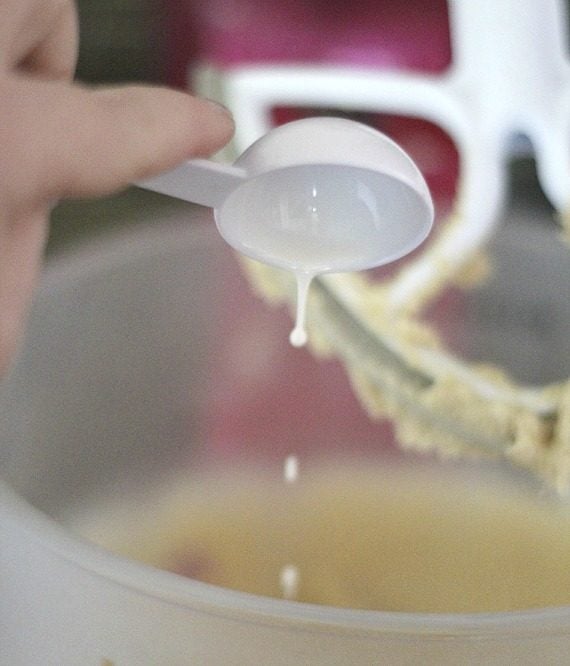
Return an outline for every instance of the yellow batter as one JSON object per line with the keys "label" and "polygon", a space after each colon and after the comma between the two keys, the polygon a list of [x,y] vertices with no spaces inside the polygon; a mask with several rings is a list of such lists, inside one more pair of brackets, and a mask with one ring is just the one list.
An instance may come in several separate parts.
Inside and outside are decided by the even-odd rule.
{"label": "yellow batter", "polygon": [[298,482],[291,485],[257,471],[201,479],[198,483],[190,477],[166,483],[161,489],[141,500],[102,511],[81,526],[82,533],[109,549],[146,563],[228,588],[281,598],[281,575],[284,567],[293,566],[299,573],[297,600],[313,603],[356,608],[401,611],[456,612],[501,611],[570,604],[570,508],[531,496],[528,491],[511,489],[453,473],[450,469],[408,472],[390,468],[366,468],[341,461],[310,473],[301,466]]}

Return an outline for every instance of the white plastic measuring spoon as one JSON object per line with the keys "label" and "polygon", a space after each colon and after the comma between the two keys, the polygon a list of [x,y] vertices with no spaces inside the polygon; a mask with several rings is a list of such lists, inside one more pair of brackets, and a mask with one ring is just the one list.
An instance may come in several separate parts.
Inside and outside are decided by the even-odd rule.
{"label": "white plastic measuring spoon", "polygon": [[408,155],[384,134],[362,124],[338,118],[312,118],[297,121],[275,128],[248,148],[231,167],[202,159],[188,161],[171,171],[139,183],[141,187],[214,208],[214,215],[220,234],[236,250],[254,259],[293,272],[297,278],[298,291],[297,322],[290,339],[296,347],[306,342],[304,315],[308,288],[313,277],[322,273],[352,271],[375,267],[391,262],[410,252],[424,240],[432,226],[434,213],[431,196],[421,173]]}

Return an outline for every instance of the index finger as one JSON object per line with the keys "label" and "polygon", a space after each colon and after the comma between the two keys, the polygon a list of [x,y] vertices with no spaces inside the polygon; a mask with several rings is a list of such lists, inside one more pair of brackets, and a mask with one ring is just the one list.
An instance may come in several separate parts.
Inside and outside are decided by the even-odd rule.
{"label": "index finger", "polygon": [[12,182],[25,183],[27,191],[14,193],[23,200],[53,200],[65,197],[85,197],[105,195],[136,181],[172,167],[186,158],[211,154],[220,148],[232,137],[233,123],[229,113],[210,102],[181,92],[152,86],[123,86],[115,88],[90,89],[62,82],[12,81],[4,87],[4,98],[0,102],[7,125],[3,154],[8,166],[5,188]]}

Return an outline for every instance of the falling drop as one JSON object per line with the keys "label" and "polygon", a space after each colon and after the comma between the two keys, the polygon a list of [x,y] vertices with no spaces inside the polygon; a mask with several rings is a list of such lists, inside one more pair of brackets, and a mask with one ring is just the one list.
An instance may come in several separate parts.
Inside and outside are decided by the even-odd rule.
{"label": "falling drop", "polygon": [[299,468],[299,462],[297,456],[293,455],[289,455],[285,460],[284,467],[284,480],[288,483],[293,483],[298,480]]}
{"label": "falling drop", "polygon": [[300,577],[298,568],[293,565],[286,565],[281,569],[280,580],[283,598],[287,600],[294,600],[298,597],[299,581]]}
{"label": "falling drop", "polygon": [[310,285],[315,274],[302,271],[297,271],[295,274],[297,286],[297,294],[296,317],[295,327],[291,332],[289,339],[292,346],[297,347],[301,347],[305,345],[307,341],[307,333],[305,327],[305,323],[307,302],[307,298]]}

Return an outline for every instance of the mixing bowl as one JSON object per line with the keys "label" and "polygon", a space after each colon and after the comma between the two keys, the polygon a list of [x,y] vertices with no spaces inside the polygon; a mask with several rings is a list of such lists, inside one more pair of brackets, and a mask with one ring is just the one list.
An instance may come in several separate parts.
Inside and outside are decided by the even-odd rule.
{"label": "mixing bowl", "polygon": [[[398,491],[395,480],[417,473],[441,486],[449,476],[467,506],[497,475],[504,486],[523,487],[529,502],[552,502],[552,511],[569,520],[563,505],[547,498],[539,485],[493,463],[440,462],[399,451],[388,424],[371,421],[357,403],[340,366],[285,343],[290,324],[287,312],[270,308],[251,293],[236,258],[215,231],[211,214],[195,207],[182,219],[163,220],[92,242],[51,262],[38,294],[24,347],[0,394],[0,651],[3,663],[18,665],[93,666],[296,664],[561,664],[570,652],[570,606],[479,612],[437,610],[437,589],[427,609],[370,608],[364,603],[284,600],[271,593],[255,587],[265,577],[263,551],[272,559],[283,544],[263,550],[267,527],[282,520],[281,514],[304,483],[325,469],[346,506],[352,499],[343,482],[344,469],[378,470],[378,485]],[[128,532],[139,533],[159,515],[168,515],[163,488],[178,498],[175,512],[196,507],[230,512],[235,533],[225,549],[230,566],[245,551],[240,563],[252,582],[225,586],[210,582],[200,568],[204,534],[190,521],[188,541],[200,551],[185,571],[132,560]],[[436,574],[427,561],[397,581],[394,590],[421,585]],[[300,540],[308,513],[288,513],[286,545]],[[409,532],[400,557],[416,552],[414,534]],[[295,548],[283,552],[281,563],[295,569]],[[360,554],[341,536],[356,572]],[[319,512],[315,520],[329,520],[325,535],[341,527]],[[326,573],[326,562],[315,563],[312,570]],[[111,552],[122,538],[125,552]],[[458,316],[464,318],[466,301],[461,301]],[[212,540],[222,538],[214,522]],[[384,551],[394,547],[387,535]],[[301,591],[304,569],[299,569]]]}

